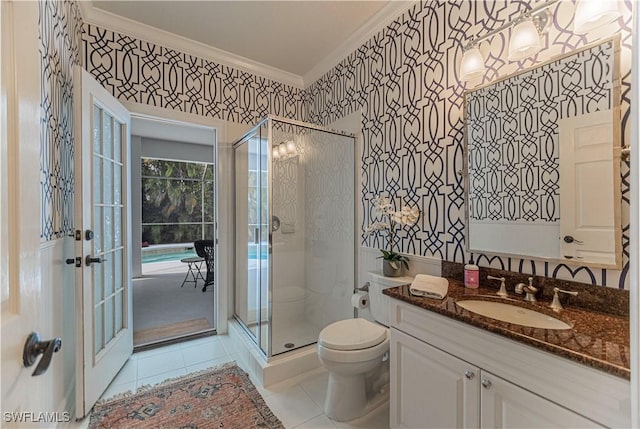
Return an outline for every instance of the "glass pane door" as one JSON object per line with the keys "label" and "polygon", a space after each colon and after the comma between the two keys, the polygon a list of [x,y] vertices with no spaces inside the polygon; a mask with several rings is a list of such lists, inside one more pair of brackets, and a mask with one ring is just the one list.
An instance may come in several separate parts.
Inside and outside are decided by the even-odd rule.
{"label": "glass pane door", "polygon": [[96,104],[93,111],[93,173],[92,177],[93,203],[93,257],[100,261],[93,264],[94,342],[94,351],[96,355],[108,345],[126,325],[126,312],[123,307],[126,281],[124,277],[124,249],[122,237],[123,223],[123,175],[122,146],[124,126],[108,112]]}

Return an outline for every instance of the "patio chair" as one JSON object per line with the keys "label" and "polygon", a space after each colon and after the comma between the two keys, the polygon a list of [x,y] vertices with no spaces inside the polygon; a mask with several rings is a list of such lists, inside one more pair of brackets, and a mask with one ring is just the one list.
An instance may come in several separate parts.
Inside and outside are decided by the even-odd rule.
{"label": "patio chair", "polygon": [[215,246],[213,240],[198,240],[194,242],[195,251],[199,256],[205,259],[207,271],[205,282],[201,292],[205,292],[208,286],[211,285],[213,288],[214,282],[214,276],[215,260],[214,256]]}

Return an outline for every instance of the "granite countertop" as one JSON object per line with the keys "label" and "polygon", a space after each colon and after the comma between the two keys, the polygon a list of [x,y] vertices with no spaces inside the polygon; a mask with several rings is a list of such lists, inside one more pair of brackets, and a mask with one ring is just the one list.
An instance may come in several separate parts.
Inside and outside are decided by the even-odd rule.
{"label": "granite countertop", "polygon": [[[548,308],[550,302],[540,301],[534,304],[523,301],[522,296],[510,294],[513,299],[506,300],[495,295],[495,289],[482,287],[478,289],[465,288],[461,281],[450,279],[447,297],[441,300],[413,296],[409,291],[409,285],[387,288],[382,293],[394,298],[506,337],[626,379],[630,379],[630,329],[628,317],[618,316],[580,308],[567,307],[558,314]],[[496,320],[473,313],[456,305],[456,300],[469,299],[503,302],[536,310],[564,321],[574,328],[565,330],[554,330],[526,327]]]}

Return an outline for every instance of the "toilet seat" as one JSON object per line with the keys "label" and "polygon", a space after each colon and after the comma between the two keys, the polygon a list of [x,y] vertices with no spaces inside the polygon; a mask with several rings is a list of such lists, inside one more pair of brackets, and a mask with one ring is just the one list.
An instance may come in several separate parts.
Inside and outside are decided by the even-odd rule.
{"label": "toilet seat", "polygon": [[367,349],[375,346],[383,342],[387,337],[387,329],[381,326],[361,318],[355,319],[348,319],[335,322],[329,325],[322,330],[319,335],[318,344],[323,347],[334,350],[343,351],[351,351]]}

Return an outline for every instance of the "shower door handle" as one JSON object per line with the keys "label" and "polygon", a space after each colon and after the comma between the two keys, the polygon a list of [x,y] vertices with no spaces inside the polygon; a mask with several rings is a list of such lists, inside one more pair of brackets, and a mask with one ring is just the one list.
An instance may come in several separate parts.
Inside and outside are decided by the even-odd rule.
{"label": "shower door handle", "polygon": [[260,232],[260,228],[256,227],[255,229],[254,227],[254,244],[258,245],[260,242],[260,238],[259,236]]}

